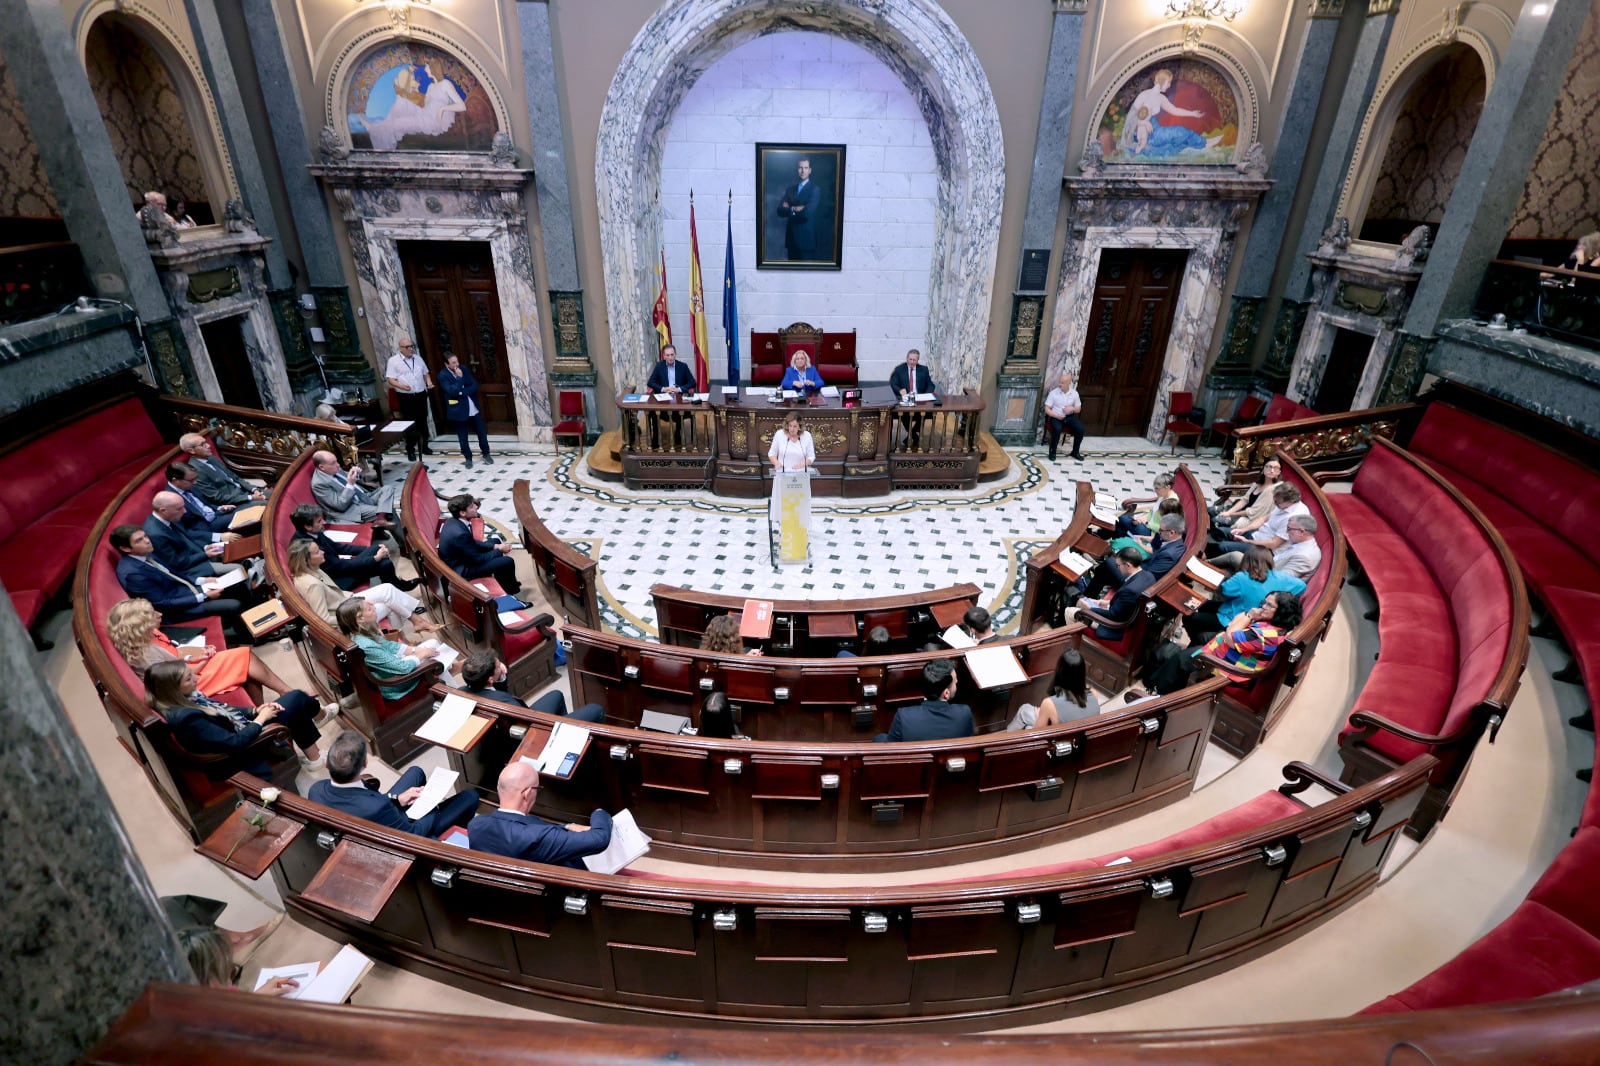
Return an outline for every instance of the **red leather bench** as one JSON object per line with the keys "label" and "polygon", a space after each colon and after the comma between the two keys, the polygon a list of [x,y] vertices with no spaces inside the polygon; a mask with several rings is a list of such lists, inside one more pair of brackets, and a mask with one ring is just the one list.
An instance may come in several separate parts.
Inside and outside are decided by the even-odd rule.
{"label": "red leather bench", "polygon": [[1327,497],[1341,521],[1348,543],[1372,584],[1379,603],[1380,657],[1354,704],[1354,713],[1339,740],[1345,780],[1359,783],[1428,751],[1439,759],[1430,796],[1419,813],[1418,832],[1423,832],[1445,809],[1480,734],[1498,723],[1516,690],[1527,653],[1527,603],[1519,572],[1504,544],[1467,501],[1412,456],[1386,440],[1377,439],[1362,463],[1350,494]]}
{"label": "red leather bench", "polygon": [[[128,398],[88,412],[66,425],[21,444],[0,456],[0,539],[0,583],[5,585],[25,626],[32,628],[47,602],[66,584],[76,565],[81,548],[100,515],[135,476],[170,449],[139,399]],[[147,497],[139,520],[149,513]]]}

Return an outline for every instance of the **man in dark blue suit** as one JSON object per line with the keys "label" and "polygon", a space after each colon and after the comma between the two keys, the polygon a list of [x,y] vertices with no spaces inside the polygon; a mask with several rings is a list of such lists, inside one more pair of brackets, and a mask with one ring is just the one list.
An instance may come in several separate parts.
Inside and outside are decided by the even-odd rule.
{"label": "man in dark blue suit", "polygon": [[148,600],[162,615],[165,622],[177,622],[214,614],[234,621],[244,606],[239,600],[222,598],[220,590],[203,588],[198,582],[174,573],[152,556],[152,547],[149,536],[138,526],[126,524],[114,527],[109,536],[110,543],[121,555],[116,570],[119,582],[129,596]]}
{"label": "man in dark blue suit", "polygon": [[696,390],[696,379],[689,365],[677,362],[675,346],[668,344],[662,348],[661,355],[646,384],[646,393],[652,395],[656,393],[693,394]]}
{"label": "man in dark blue suit", "polygon": [[[1162,576],[1173,568],[1184,553],[1186,545],[1186,520],[1182,514],[1162,515],[1157,532],[1152,537],[1150,555],[1142,560],[1139,570],[1149,574],[1152,579]],[[1079,595],[1087,591],[1091,583],[1097,580],[1102,587],[1119,588],[1124,579],[1113,557],[1102,561],[1098,567],[1079,578],[1071,589]]]}
{"label": "man in dark blue suit", "polygon": [[223,534],[228,532],[234,516],[235,506],[226,504],[214,507],[204,501],[195,491],[199,473],[189,464],[180,461],[170,464],[167,468],[168,490],[178,495],[184,503],[191,522],[210,533]]}
{"label": "man in dark blue suit", "polygon": [[[1144,561],[1137,548],[1127,547],[1118,551],[1112,560],[1122,582],[1114,594],[1102,600],[1082,599],[1079,606],[1088,608],[1119,624],[1130,621],[1139,607],[1140,595],[1156,581],[1158,575],[1140,567]],[[1116,640],[1123,636],[1121,632],[1095,623],[1094,634],[1103,640]],[[1093,623],[1093,618],[1084,620]]]}
{"label": "man in dark blue suit", "polygon": [[478,792],[472,788],[443,800],[435,809],[414,820],[404,811],[421,795],[426,778],[421,768],[413,764],[386,793],[364,784],[362,773],[367,765],[368,754],[366,740],[360,733],[348,730],[341,733],[330,746],[326,757],[329,780],[313,782],[307,797],[311,800],[389,828],[435,838],[450,826],[466,826],[478,808]]}
{"label": "man in dark blue suit", "polygon": [[365,546],[338,542],[326,534],[326,512],[314,502],[297,505],[290,517],[296,530],[291,540],[313,540],[324,552],[325,560],[321,568],[340,588],[349,591],[370,583],[388,583],[405,592],[413,591],[421,582],[415,579],[400,579],[395,571],[388,546],[369,543]]}
{"label": "man in dark blue suit", "polygon": [[925,699],[921,704],[905,707],[897,711],[888,732],[874,737],[875,742],[918,741],[972,736],[976,732],[973,714],[967,705],[948,703],[958,687],[953,661],[946,659],[935,659],[926,664],[923,670],[922,683]]}
{"label": "man in dark blue suit", "polygon": [[812,221],[820,202],[820,188],[811,178],[811,164],[809,159],[801,158],[797,164],[798,181],[786,189],[778,209],[778,215],[786,220],[785,240],[789,260],[812,260],[816,258],[816,242]]}
{"label": "man in dark blue suit", "polygon": [[602,809],[593,810],[589,828],[573,823],[562,826],[547,822],[530,814],[538,795],[538,770],[519,759],[510,762],[500,774],[497,784],[500,808],[491,814],[475,817],[468,826],[471,849],[492,854],[584,870],[583,857],[603,852],[610,845],[612,822],[610,815]]}
{"label": "man in dark blue suit", "polygon": [[515,595],[521,588],[516,576],[514,560],[508,554],[515,549],[513,544],[477,540],[473,535],[470,522],[479,517],[479,501],[469,494],[462,493],[452,497],[447,503],[451,517],[442,523],[438,548],[441,559],[465,579],[494,577],[506,594]]}
{"label": "man in dark blue suit", "polygon": [[184,502],[177,494],[162,490],[153,497],[151,514],[142,525],[152,544],[154,556],[170,570],[193,580],[245,569],[242,564],[220,562],[226,541],[237,539],[235,534],[212,535],[203,529],[196,531],[192,524],[185,523],[186,511]]}
{"label": "man in dark blue suit", "polygon": [[508,678],[508,669],[505,663],[489,651],[471,653],[463,662],[461,669],[462,686],[465,691],[477,697],[520,707],[525,707],[558,717],[569,717],[596,724],[604,722],[604,707],[597,703],[586,704],[568,713],[565,695],[558,689],[554,689],[539,697],[530,705],[519,699],[512,693],[500,687]]}
{"label": "man in dark blue suit", "polygon": [[903,399],[909,395],[935,393],[936,387],[927,368],[920,365],[920,352],[916,349],[912,349],[907,352],[905,361],[896,367],[891,373],[889,381],[890,388],[897,399]]}

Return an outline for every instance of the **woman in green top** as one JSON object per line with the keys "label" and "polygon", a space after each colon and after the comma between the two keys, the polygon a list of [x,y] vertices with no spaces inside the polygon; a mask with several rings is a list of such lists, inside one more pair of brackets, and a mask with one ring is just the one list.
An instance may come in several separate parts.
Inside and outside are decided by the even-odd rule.
{"label": "woman in green top", "polygon": [[[441,646],[437,640],[430,640],[415,646],[388,640],[378,627],[375,607],[370,601],[354,596],[341,604],[335,612],[339,629],[363,651],[368,669],[379,678],[397,677],[413,672],[425,663],[438,658]],[[410,693],[417,685],[417,680],[402,685],[380,687],[386,699],[398,699]]]}

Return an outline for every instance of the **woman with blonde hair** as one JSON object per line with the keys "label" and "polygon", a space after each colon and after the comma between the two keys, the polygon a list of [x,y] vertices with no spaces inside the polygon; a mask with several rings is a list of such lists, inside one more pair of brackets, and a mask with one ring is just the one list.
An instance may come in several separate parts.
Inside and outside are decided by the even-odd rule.
{"label": "woman with blonde hair", "polygon": [[[316,614],[330,625],[338,625],[335,613],[339,605],[354,595],[372,603],[379,622],[387,620],[398,629],[420,609],[420,601],[414,596],[386,582],[376,583],[363,590],[352,593],[342,589],[322,569],[326,556],[319,544],[313,539],[298,539],[291,542],[288,552],[288,569],[301,596]],[[431,631],[437,627],[419,622],[415,628],[419,631]]]}
{"label": "woman with blonde hair", "polygon": [[267,724],[275,720],[283,724],[303,754],[302,762],[309,771],[321,768],[324,764],[318,745],[320,738],[315,722],[317,703],[303,692],[292,690],[254,708],[238,708],[208,698],[198,691],[194,672],[181,659],[155,663],[145,673],[146,703],[165,720],[173,733],[188,750],[197,754],[220,754],[240,757],[226,760],[209,771],[217,781],[242,771],[270,779],[271,767],[261,758],[248,763],[242,758]]}
{"label": "woman with blonde hair", "polygon": [[158,663],[185,660],[194,668],[200,692],[221,693],[245,685],[253,698],[260,699],[262,686],[277,693],[293,691],[292,687],[260,660],[251,648],[216,648],[208,644],[202,648],[180,648],[160,629],[161,615],[147,599],[131,597],[113,606],[108,617],[108,634],[113,645],[133,672],[142,677],[149,667]]}
{"label": "woman with blonde hair", "polygon": [[791,358],[789,367],[786,371],[780,387],[785,390],[820,390],[823,384],[819,371],[812,367],[809,354],[803,350],[797,350]]}
{"label": "woman with blonde hair", "polygon": [[1562,265],[1564,269],[1594,272],[1600,272],[1600,231],[1584,235],[1578,240],[1572,252]]}
{"label": "woman with blonde hair", "polygon": [[[397,677],[413,672],[425,663],[438,658],[443,645],[435,638],[415,645],[388,640],[379,628],[374,604],[358,596],[350,596],[335,611],[335,620],[342,634],[349,638],[363,651],[368,669],[379,678]],[[412,681],[404,685],[382,687],[386,699],[400,699],[415,689],[418,682]]]}

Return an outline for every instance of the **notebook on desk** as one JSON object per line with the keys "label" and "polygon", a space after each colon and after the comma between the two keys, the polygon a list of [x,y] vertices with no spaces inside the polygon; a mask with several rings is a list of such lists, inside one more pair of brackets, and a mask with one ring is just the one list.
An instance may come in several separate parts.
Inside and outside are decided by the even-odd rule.
{"label": "notebook on desk", "polygon": [[647,709],[642,711],[639,725],[639,729],[665,733],[675,735],[683,733],[690,725],[690,719],[684,715],[672,714]]}

